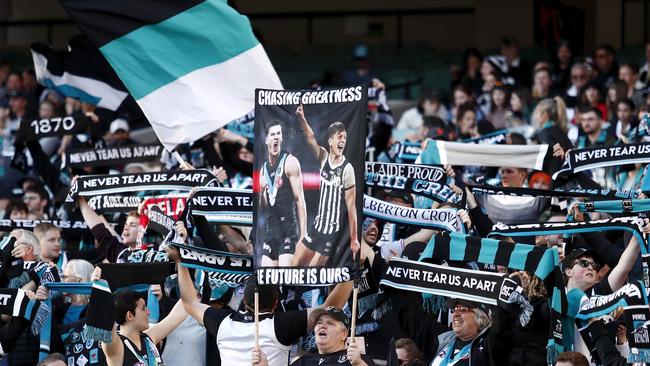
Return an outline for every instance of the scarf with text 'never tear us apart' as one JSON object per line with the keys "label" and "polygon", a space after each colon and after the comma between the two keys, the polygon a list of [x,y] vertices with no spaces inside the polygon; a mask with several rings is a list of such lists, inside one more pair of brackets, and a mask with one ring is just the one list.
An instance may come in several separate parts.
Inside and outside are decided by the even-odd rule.
{"label": "scarf with text 'never tear us apart'", "polygon": [[240,189],[213,187],[200,187],[195,193],[189,202],[190,211],[192,215],[197,215],[204,216],[209,221],[224,224],[243,225],[252,226],[253,212],[253,194],[251,189]]}
{"label": "scarf with text 'never tear us apart'", "polygon": [[473,262],[504,266],[512,269],[528,271],[543,280],[551,301],[551,317],[549,335],[549,340],[547,346],[547,363],[553,364],[558,354],[570,348],[562,334],[563,322],[563,315],[567,310],[567,303],[562,276],[559,266],[559,256],[556,248],[545,248],[526,244],[514,243],[487,238],[474,237],[463,234],[451,232],[433,236],[418,260],[437,259],[449,261]]}
{"label": "scarf with text 'never tear us apart'", "polygon": [[520,315],[520,321],[523,327],[528,323],[533,312],[533,308],[523,295],[523,289],[513,280],[502,274],[490,272],[466,269],[448,266],[444,266],[408,260],[401,258],[391,258],[386,271],[379,284],[400,289],[437,295],[483,303],[491,305],[504,304],[517,304],[521,310]]}
{"label": "scarf with text 'never tear us apart'", "polygon": [[199,170],[174,171],[162,172],[150,172],[131,174],[105,175],[94,175],[80,176],[73,182],[65,199],[63,207],[56,213],[60,218],[70,211],[77,197],[80,196],[89,197],[98,195],[145,191],[190,191],[193,187],[200,186],[218,186],[219,184],[217,180],[211,172],[203,169]]}
{"label": "scarf with text 'never tear us apart'", "polygon": [[642,142],[606,147],[602,146],[571,150],[566,154],[564,166],[552,175],[554,180],[561,176],[566,176],[575,173],[596,168],[600,168],[627,164],[646,163],[650,162],[650,142]]}

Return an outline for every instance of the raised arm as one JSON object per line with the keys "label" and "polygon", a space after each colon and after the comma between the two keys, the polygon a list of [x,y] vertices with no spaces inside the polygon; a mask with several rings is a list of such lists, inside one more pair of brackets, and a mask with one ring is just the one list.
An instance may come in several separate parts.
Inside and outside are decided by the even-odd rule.
{"label": "raised arm", "polygon": [[289,155],[285,163],[285,172],[289,178],[293,194],[297,207],[297,214],[300,232],[299,243],[304,238],[307,232],[307,220],[306,205],[304,195],[301,172],[301,167],[299,161],[293,155]]}
{"label": "raised arm", "polygon": [[147,329],[145,332],[153,341],[156,344],[162,341],[166,337],[175,329],[186,319],[188,315],[184,308],[182,301],[177,301],[171,312],[166,316],[163,320]]}
{"label": "raised arm", "polygon": [[103,216],[97,214],[89,205],[85,197],[79,196],[77,200],[79,208],[84,219],[90,229],[100,224],[106,224],[107,222]]}
{"label": "raised arm", "polygon": [[296,109],[296,114],[298,117],[299,122],[307,140],[310,149],[315,157],[321,162],[323,161],[327,153],[325,149],[319,146],[317,142],[313,131],[309,125],[306,119],[304,112],[304,108],[302,104]]}
{"label": "raised arm", "polygon": [[[637,238],[633,235],[628,245],[622,254],[616,266],[612,270],[608,278],[609,284],[612,290],[616,291],[622,287],[626,282],[628,276],[637,259],[639,251],[639,244]],[[644,230],[650,226],[646,226]]]}
{"label": "raised arm", "polygon": [[209,308],[209,306],[200,302],[198,296],[197,292],[193,285],[191,277],[187,268],[181,265],[180,260],[180,255],[177,249],[166,245],[165,250],[168,255],[169,259],[176,262],[177,268],[178,284],[181,296],[182,303],[186,312],[197,320],[203,326],[203,317],[205,310]]}
{"label": "raised arm", "polygon": [[[341,309],[345,305],[351,293],[353,281],[349,281],[347,282],[338,283],[330,293],[321,307],[333,306]],[[309,330],[313,329],[316,323],[312,323],[309,319],[311,312],[314,308],[307,309],[308,327]]]}

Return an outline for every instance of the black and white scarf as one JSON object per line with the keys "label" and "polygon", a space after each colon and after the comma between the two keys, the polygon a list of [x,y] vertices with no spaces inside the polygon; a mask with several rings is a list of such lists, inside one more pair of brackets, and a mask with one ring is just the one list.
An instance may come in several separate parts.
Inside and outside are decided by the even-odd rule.
{"label": "black and white scarf", "polygon": [[144,285],[143,290],[151,284],[162,284],[167,277],[175,272],[175,263],[168,262],[166,263],[122,263],[118,264],[102,263],[98,265],[102,271],[102,279],[94,282],[92,286],[84,330],[84,335],[89,338],[104,342],[111,342],[114,321],[115,307],[112,292],[118,289],[138,285]]}
{"label": "black and white scarf", "polygon": [[388,163],[366,162],[366,170],[364,178],[367,187],[375,187],[383,189],[394,190],[420,195],[434,200],[438,202],[452,202],[457,203],[461,201],[462,197],[458,195],[451,189],[447,183],[447,176],[445,171],[442,167],[421,165]]}
{"label": "black and white scarf", "polygon": [[650,143],[639,142],[635,143],[605,147],[602,146],[570,150],[565,157],[565,162],[561,169],[553,174],[554,181],[560,175],[564,176],[575,173],[596,168],[600,168],[627,164],[646,163],[650,162]]}
{"label": "black and white scarf", "polygon": [[464,226],[458,217],[456,209],[422,209],[406,207],[392,204],[364,194],[363,211],[364,215],[388,222],[438,230],[457,232],[465,232]]}
{"label": "black and white scarf", "polygon": [[133,162],[141,162],[159,159],[164,148],[160,145],[152,144],[141,145],[131,145],[115,147],[80,149],[74,149],[66,150],[62,160],[61,167],[63,168],[67,167],[74,168],[89,166],[113,166],[126,165]]}
{"label": "black and white scarf", "polygon": [[7,219],[0,219],[0,231],[10,231],[16,229],[24,229],[33,230],[33,228],[42,223],[49,223],[59,228],[64,232],[83,232],[89,230],[87,223],[84,221],[53,220],[26,220],[19,219],[15,220]]}
{"label": "black and white scarf", "polygon": [[427,140],[425,149],[422,151],[421,160],[423,164],[440,164],[444,165],[448,164],[470,166],[480,166],[497,167],[506,166],[538,170],[544,170],[544,164],[549,149],[549,145],[485,145],[469,144],[436,140]]}
{"label": "black and white scarf", "polygon": [[498,273],[465,269],[413,261],[400,258],[392,258],[386,271],[379,284],[400,289],[468,300],[493,305],[518,303],[522,308],[523,312],[520,320],[523,326],[527,325],[534,308],[527,301],[522,294],[523,290],[516,282]]}
{"label": "black and white scarf", "polygon": [[218,284],[224,286],[234,287],[246,282],[246,281],[253,273],[253,260],[251,255],[236,254],[232,253],[219,251],[176,243],[168,243],[179,249],[182,266],[206,271],[212,286]]}
{"label": "black and white scarf", "polygon": [[195,193],[190,201],[189,206],[193,215],[205,216],[208,221],[226,224],[243,225],[251,226],[253,219],[253,205],[252,190],[248,190],[224,188],[200,187]]}
{"label": "black and white scarf", "polygon": [[580,198],[585,197],[595,199],[622,199],[635,198],[638,194],[634,191],[630,191],[603,189],[570,189],[564,190],[560,189],[552,190],[536,189],[532,188],[510,187],[484,186],[474,185],[468,185],[474,195],[500,195],[511,196],[534,197],[573,197]]}
{"label": "black and white scarf", "polygon": [[492,236],[499,235],[512,237],[538,235],[563,234],[574,234],[590,232],[598,232],[610,230],[621,230],[631,232],[637,239],[642,253],[647,255],[648,251],[645,235],[642,230],[644,223],[643,219],[638,217],[616,217],[618,218],[593,220],[582,222],[551,222],[530,224],[508,225],[500,223],[496,223],[488,236]]}
{"label": "black and white scarf", "polygon": [[593,344],[587,325],[589,319],[602,317],[609,321],[616,320],[612,316],[619,308],[623,307],[627,328],[627,338],[630,350],[627,359],[629,363],[642,362],[650,362],[650,336],[648,327],[650,323],[650,311],[646,295],[646,288],[639,282],[627,284],[608,296],[595,296],[589,297],[579,289],[571,289],[567,295],[569,305],[568,314],[575,319],[581,329],[580,333],[588,346]]}
{"label": "black and white scarf", "polygon": [[113,213],[126,213],[131,211],[137,209],[143,198],[139,196],[131,195],[126,196],[114,195],[98,195],[89,198],[87,201],[88,205],[98,214]]}
{"label": "black and white scarf", "polygon": [[18,289],[8,289],[4,288],[0,290],[0,314],[9,315],[15,317],[22,317],[32,322],[31,330],[34,335],[38,335],[51,310],[47,305],[39,301],[29,299],[25,291]]}
{"label": "black and white scarf", "polygon": [[127,192],[148,191],[190,191],[193,187],[211,185],[218,186],[219,184],[217,180],[212,173],[206,170],[189,170],[187,171],[151,172],[132,174],[106,175],[96,175],[80,176],[71,186],[65,200],[64,205],[56,214],[60,217],[64,216],[72,207],[77,196],[92,196]]}

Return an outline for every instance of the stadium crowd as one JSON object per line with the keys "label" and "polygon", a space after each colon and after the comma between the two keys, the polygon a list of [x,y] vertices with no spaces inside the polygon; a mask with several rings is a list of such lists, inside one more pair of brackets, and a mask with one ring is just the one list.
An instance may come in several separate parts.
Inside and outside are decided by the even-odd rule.
{"label": "stadium crowd", "polygon": [[[448,266],[504,273],[518,283],[533,310],[526,325],[522,325],[512,308],[452,298],[423,298],[422,294],[378,285],[393,257],[417,260],[436,231],[364,218],[361,235],[359,304],[356,322],[350,320],[352,283],[343,283],[327,288],[281,287],[255,284],[255,276],[237,287],[207,287],[192,271],[178,264],[174,274],[140,292],[129,288],[115,293],[115,323],[111,344],[88,338],[82,330],[90,314],[89,293],[65,284],[88,284],[105,276],[99,263],[129,264],[135,252],[160,251],[172,262],[180,261],[177,249],[158,247],[162,239],[146,230],[148,206],[142,203],[130,211],[98,213],[90,198],[78,197],[66,221],[86,223],[80,231],[59,227],[57,215],[76,176],[203,168],[211,170],[222,186],[243,189],[253,188],[252,120],[236,121],[181,149],[182,163],[166,152],[157,160],[112,166],[67,167],[61,164],[67,150],[128,146],[139,143],[132,135],[135,117],[110,111],[62,95],[37,83],[34,70],[0,64],[0,124],[3,162],[0,186],[0,214],[4,236],[16,238],[10,250],[3,246],[0,271],[1,288],[23,288],[27,297],[50,305],[52,316],[36,336],[25,318],[11,313],[2,315],[0,334],[1,365],[360,365],[547,365],[547,345],[551,319],[551,297],[543,281],[533,272],[459,261],[447,261]],[[639,163],[592,169],[562,182],[552,179],[570,150],[646,141],[647,127],[644,117],[650,109],[650,43],[642,63],[617,63],[614,48],[602,44],[592,56],[574,55],[570,44],[561,42],[551,60],[530,65],[520,57],[516,39],[502,38],[498,55],[484,55],[477,49],[467,49],[462,65],[452,71],[451,93],[424,91],[414,107],[394,116],[382,90],[389,88],[371,69],[362,48],[357,52],[357,68],[337,79],[342,83],[367,85],[377,94],[370,96],[366,147],[368,160],[399,163],[419,163],[418,157],[400,153],[400,145],[422,148],[428,139],[470,143],[478,139],[502,136],[498,143],[513,145],[549,144],[553,156],[543,172],[516,167],[445,166],[453,190],[463,198],[462,204],[431,202],[412,194],[374,189],[373,196],[397,205],[424,208],[454,208],[472,236],[486,237],[495,222],[510,225],[546,222],[589,221],[618,216],[614,214],[579,211],[579,201],[544,197],[510,197],[472,194],[469,185],[546,189],[593,188],[640,192],[647,165]],[[644,277],[637,239],[616,230],[568,235],[552,234],[513,238],[517,242],[558,249],[566,292],[577,287],[589,296],[608,295]],[[574,348],[556,356],[555,365],[625,365],[630,351],[625,320],[608,315],[589,319],[590,342],[584,342],[578,328],[570,335]],[[173,225],[183,241],[197,246],[243,254],[253,254],[249,227],[209,223],[195,217],[195,227],[188,229],[181,218]],[[22,142],[17,136],[21,125],[35,120],[66,116],[88,121],[88,129],[75,134]],[[259,348],[254,348],[255,323],[252,317],[255,289],[259,294]],[[45,267],[60,274],[61,287],[46,284],[39,275]],[[310,88],[325,88],[339,85],[305,81]],[[346,343],[352,324],[358,340]],[[143,192],[139,198],[152,197],[155,192]]]}

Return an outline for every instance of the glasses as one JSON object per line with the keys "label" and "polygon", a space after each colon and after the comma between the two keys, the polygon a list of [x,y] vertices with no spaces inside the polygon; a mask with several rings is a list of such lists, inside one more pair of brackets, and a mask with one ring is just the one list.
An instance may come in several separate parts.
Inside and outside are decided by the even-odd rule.
{"label": "glasses", "polygon": [[61,279],[65,282],[83,282],[83,278],[73,275],[63,275]]}
{"label": "glasses", "polygon": [[584,259],[580,259],[576,261],[576,264],[578,264],[582,267],[584,268],[588,268],[591,264],[592,268],[596,271],[598,271],[600,270],[602,266],[598,263]]}
{"label": "glasses", "polygon": [[452,313],[466,313],[471,311],[472,310],[468,307],[463,305],[456,305],[454,308],[450,309]]}
{"label": "glasses", "polygon": [[23,196],[23,201],[29,201],[39,199],[39,196],[35,195],[31,196],[33,195],[28,196],[27,195]]}

